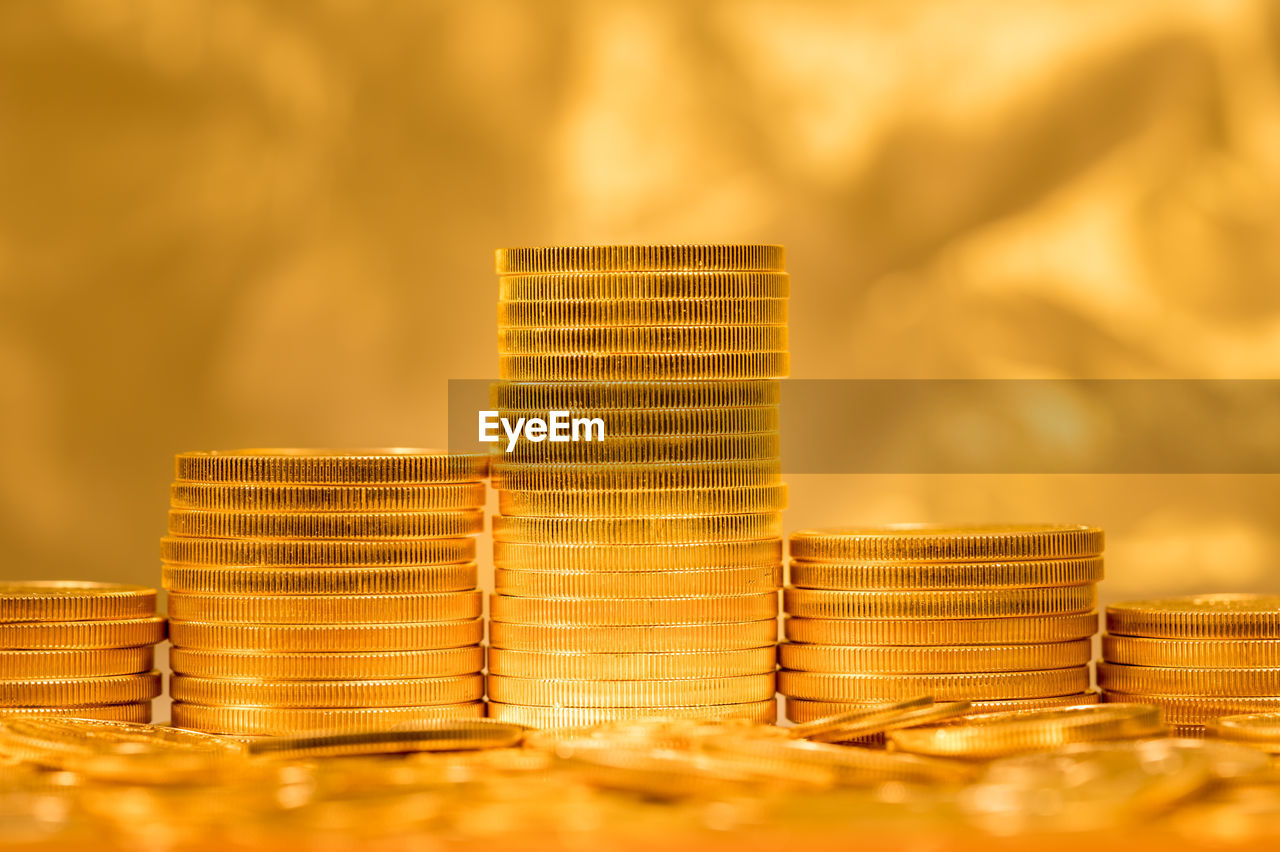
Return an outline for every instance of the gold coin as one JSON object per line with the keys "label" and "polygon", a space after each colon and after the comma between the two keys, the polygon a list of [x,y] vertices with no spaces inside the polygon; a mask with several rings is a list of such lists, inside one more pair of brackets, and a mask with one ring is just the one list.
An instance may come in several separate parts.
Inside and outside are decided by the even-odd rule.
{"label": "gold coin", "polygon": [[729,489],[719,488],[677,490],[656,489],[594,491],[583,490],[499,491],[499,511],[505,516],[554,516],[567,515],[591,517],[638,517],[684,515],[724,515],[774,513],[786,509],[787,489],[784,484]]}
{"label": "gold coin", "polygon": [[277,568],[210,567],[167,565],[163,567],[162,584],[169,592],[244,595],[373,594],[379,595],[466,591],[476,587],[478,579],[477,564],[469,563],[427,566]]}
{"label": "gold coin", "polygon": [[[573,327],[588,328],[684,326],[786,325],[788,319],[788,299],[732,299],[718,300],[696,299],[644,299],[601,301],[575,301],[561,300],[504,302],[498,303],[497,322],[500,329]],[[662,374],[651,371],[641,375],[634,368],[626,374],[616,376],[602,375],[598,372],[572,373],[521,371],[501,370],[502,379],[512,381],[531,382],[551,380],[578,381],[618,380],[627,381],[674,381],[695,379],[728,380],[777,378],[778,374],[767,372],[734,375],[723,370],[710,375],[699,375],[674,369]]]}
{"label": "gold coin", "polygon": [[227,735],[250,736],[296,736],[300,730],[314,734],[353,732],[425,720],[482,718],[486,712],[484,702],[474,701],[462,704],[387,708],[319,708],[233,707],[213,707],[176,701],[172,707],[172,722],[175,727]]}
{"label": "gold coin", "polygon": [[1280,639],[1280,595],[1234,594],[1212,594],[1167,599],[1130,602],[1108,606],[1106,610],[1107,629],[1111,634],[1154,638],[1193,639]]}
{"label": "gold coin", "polygon": [[683,515],[643,518],[523,517],[494,516],[492,530],[494,540],[529,543],[557,543],[570,542],[600,544],[722,543],[736,541],[756,541],[780,536],[781,520],[778,513],[762,513],[749,515]]}
{"label": "gold coin", "polygon": [[1086,665],[1092,660],[1092,642],[1088,638],[1066,642],[1004,645],[968,645],[945,647],[917,646],[850,646],[784,643],[780,647],[780,662],[783,668],[801,671],[924,674],[1005,672],[1054,669]]}
{"label": "gold coin", "polygon": [[489,625],[490,647],[516,650],[582,652],[638,652],[715,651],[749,649],[771,644],[776,641],[777,623],[774,618],[750,622],[636,626],[606,626],[515,624],[491,621]]}
{"label": "gold coin", "polygon": [[170,638],[175,647],[225,651],[342,652],[381,651],[404,651],[460,647],[477,644],[483,637],[483,620],[478,618],[464,621],[409,624],[346,624],[290,625],[216,624],[174,620],[170,624]]}
{"label": "gold coin", "polygon": [[976,773],[972,767],[957,763],[877,750],[851,748],[816,742],[807,742],[788,739],[721,735],[707,740],[703,748],[713,754],[721,754],[824,767],[835,771],[837,783],[844,785],[873,786],[893,781],[926,784],[957,784],[972,779]]}
{"label": "gold coin", "polygon": [[762,325],[692,326],[665,325],[661,326],[567,327],[535,328],[502,328],[498,333],[500,355],[565,355],[715,353],[761,353],[786,351],[788,346],[787,326],[783,325]]}
{"label": "gold coin", "polygon": [[499,374],[502,378],[517,381],[587,380],[592,381],[645,381],[649,380],[782,378],[789,374],[790,355],[783,351],[735,353],[698,352],[690,353],[575,354],[565,355],[499,355]]}
{"label": "gold coin", "polygon": [[909,752],[932,756],[986,759],[1033,751],[1047,751],[1074,743],[1161,736],[1165,731],[1158,709],[1138,704],[1105,704],[1099,705],[1019,711],[986,715],[933,727],[917,727],[892,731],[887,736],[896,748]]}
{"label": "gold coin", "polygon": [[824,673],[783,670],[779,672],[779,692],[785,696],[818,701],[837,702],[865,700],[891,700],[929,694],[938,700],[984,700],[1044,697],[1083,692],[1090,687],[1090,672],[1087,665],[1069,668],[1035,671],[964,674],[905,675]]}
{"label": "gold coin", "polygon": [[[1069,695],[1035,698],[993,700],[974,700],[962,702],[971,705],[964,715],[973,716],[1014,711],[1085,705],[1098,703],[1099,694],[1095,692],[1083,692]],[[806,700],[788,697],[786,701],[786,715],[790,721],[803,724],[840,714],[867,710],[884,705],[884,700],[873,700],[853,702],[837,702]]]}
{"label": "gold coin", "polygon": [[76,581],[35,581],[0,582],[0,622],[67,621],[94,621],[144,618],[155,614],[156,590],[147,587],[119,584]]}
{"label": "gold coin", "polygon": [[507,596],[545,598],[638,598],[689,597],[751,594],[778,591],[781,583],[781,566],[748,566],[739,568],[705,569],[635,572],[561,571],[520,571],[500,568],[495,570],[494,581],[495,592]]}
{"label": "gold coin", "polygon": [[1091,612],[1076,615],[986,618],[976,619],[813,619],[789,617],[785,622],[786,637],[793,642],[836,645],[923,645],[1026,644],[1076,640],[1092,636],[1097,628],[1097,613]]}
{"label": "gold coin", "polygon": [[549,463],[523,464],[497,460],[494,465],[494,486],[499,489],[518,491],[590,490],[640,490],[731,489],[778,485],[781,481],[781,465],[777,457],[771,459],[718,462],[640,464],[586,463],[553,464]]}
{"label": "gold coin", "polygon": [[1096,588],[1092,585],[1059,588],[925,591],[833,591],[789,588],[784,591],[784,609],[790,615],[803,618],[834,619],[963,619],[1016,616],[1066,615],[1089,612],[1097,605]]}
{"label": "gold coin", "polygon": [[31,717],[69,718],[134,723],[150,723],[153,703],[149,700],[120,704],[73,707],[12,707],[0,706],[0,719]]}
{"label": "gold coin", "polygon": [[962,715],[970,711],[972,702],[964,701],[935,703],[929,698],[922,697],[895,702],[876,704],[817,718],[790,728],[787,733],[794,739],[806,739],[819,742],[844,742],[877,738],[881,740],[887,731],[919,724],[929,724]]}
{"label": "gold coin", "polygon": [[1208,730],[1215,735],[1227,739],[1266,746],[1271,750],[1280,750],[1280,713],[1257,713],[1226,716],[1210,720],[1207,726]]}
{"label": "gold coin", "polygon": [[285,539],[360,539],[453,538],[484,532],[484,509],[475,509],[440,512],[218,512],[199,510],[174,509],[169,512],[169,534],[176,536],[214,538]]}
{"label": "gold coin", "polygon": [[669,299],[720,299],[787,298],[790,294],[790,278],[785,272],[669,271],[612,272],[541,274],[513,274],[500,276],[499,301],[506,301]]}
{"label": "gold coin", "polygon": [[0,650],[0,680],[13,680],[37,678],[77,678],[146,673],[154,667],[154,654],[152,645],[134,647],[84,650]]}
{"label": "gold coin", "polygon": [[747,244],[676,245],[604,245],[525,247],[499,249],[496,253],[496,267],[499,275],[520,274],[549,274],[570,272],[683,271],[762,271],[781,272],[784,268],[785,250],[781,245]]}
{"label": "gold coin", "polygon": [[273,737],[248,744],[247,751],[251,756],[281,759],[311,758],[420,752],[463,751],[513,747],[520,744],[525,734],[522,727],[484,719],[429,720],[403,724],[389,730],[372,730],[298,737]]}
{"label": "gold coin", "polygon": [[611,681],[523,678],[488,675],[488,695],[493,702],[536,706],[600,708],[708,705],[756,702],[772,699],[775,693],[775,676],[771,673],[733,677],[708,677],[660,680]]}
{"label": "gold coin", "polygon": [[1280,696],[1280,668],[1168,668],[1128,665],[1099,662],[1097,672],[1099,687],[1105,690],[1127,693],[1210,697],[1219,696],[1248,697]]}
{"label": "gold coin", "polygon": [[482,481],[429,485],[368,486],[354,485],[324,486],[297,485],[174,483],[171,487],[171,508],[212,511],[295,512],[387,512],[439,511],[484,508],[487,497],[487,485]]}
{"label": "gold coin", "polygon": [[776,667],[776,655],[774,645],[765,647],[727,651],[716,651],[592,653],[545,651],[529,651],[494,648],[489,649],[488,668],[491,675],[521,678],[540,678],[560,680],[599,680],[622,681],[693,678],[722,678],[773,673]]}
{"label": "gold coin", "polygon": [[577,412],[610,413],[614,410],[636,410],[641,413],[659,410],[722,409],[778,405],[781,395],[780,381],[775,380],[686,381],[605,383],[593,381],[573,382],[496,382],[490,385],[490,403],[492,408],[541,411],[566,409]]}
{"label": "gold coin", "polygon": [[[780,425],[778,405],[763,405],[751,407],[674,409],[585,409],[570,411],[571,416],[598,419],[604,424],[603,433],[606,439],[622,437],[724,435],[745,435],[776,432]],[[547,418],[549,409],[498,409],[498,416],[510,422],[533,417]]]}
{"label": "gold coin", "polygon": [[401,707],[431,705],[446,705],[481,700],[484,695],[484,677],[478,673],[451,677],[380,680],[286,681],[216,679],[177,675],[171,676],[170,693],[173,700],[209,706],[255,706],[297,708],[322,708]]}
{"label": "gold coin", "polygon": [[1103,691],[1104,701],[1111,702],[1149,704],[1158,707],[1163,711],[1165,721],[1173,725],[1205,725],[1217,717],[1255,713],[1267,713],[1280,711],[1280,697],[1188,696],[1127,693],[1108,689]]}
{"label": "gold coin", "polygon": [[0,707],[81,707],[142,702],[154,698],[161,693],[161,676],[156,670],[147,673],[99,677],[47,679],[9,680],[0,682]]}
{"label": "gold coin", "polygon": [[476,557],[476,540],[472,537],[461,538],[373,541],[272,541],[165,538],[161,540],[161,557],[164,562],[177,565],[263,567],[417,566],[473,562]]}
{"label": "gold coin", "polygon": [[780,439],[777,433],[760,433],[750,435],[622,437],[608,436],[603,440],[581,441],[554,444],[521,440],[503,454],[502,459],[515,463],[564,463],[647,464],[732,461],[777,458],[780,453]]}
{"label": "gold coin", "polygon": [[1153,639],[1137,637],[1107,635],[1102,636],[1102,658],[1108,662],[1129,665],[1183,668],[1280,668],[1280,640]]}
{"label": "gold coin", "polygon": [[790,566],[790,584],[798,588],[834,590],[939,590],[1068,587],[1100,582],[1104,575],[1102,557],[1087,557],[1082,559],[1010,562],[908,564],[841,564],[793,561]]}
{"label": "gold coin", "polygon": [[792,535],[790,551],[792,558],[800,560],[845,563],[879,561],[916,563],[1067,559],[1095,556],[1103,551],[1104,532],[1098,528],[1075,525],[984,525],[954,526],[923,524],[899,524],[876,527],[853,527],[801,531]]}
{"label": "gold coin", "polygon": [[492,595],[490,602],[491,619],[496,622],[543,625],[658,625],[745,622],[774,618],[777,614],[777,596],[776,591],[756,594],[694,598],[642,598],[620,599],[510,597],[503,595]]}
{"label": "gold coin", "polygon": [[513,705],[494,702],[489,703],[489,718],[533,728],[576,728],[620,720],[654,718],[687,719],[742,719],[762,723],[774,723],[777,713],[776,699],[733,704],[675,707],[580,708]]}
{"label": "gold coin", "polygon": [[145,618],[93,621],[0,623],[0,648],[37,650],[122,648],[156,644],[165,638],[165,618],[156,616]]}
{"label": "gold coin", "polygon": [[671,570],[676,571],[703,568],[720,568],[781,565],[781,539],[764,539],[756,541],[653,544],[530,543],[495,541],[493,545],[494,562],[497,567],[515,570],[550,570],[610,572]]}
{"label": "gold coin", "polygon": [[343,485],[376,485],[429,484],[483,480],[487,474],[488,460],[486,454],[450,454],[435,450],[395,448],[365,449],[341,449],[257,448],[240,450],[180,453],[175,458],[176,479],[181,482]]}
{"label": "gold coin", "polygon": [[468,591],[407,595],[324,595],[236,596],[170,593],[168,603],[169,615],[176,620],[212,623],[247,624],[331,624],[453,622],[477,618],[482,614],[482,597],[480,591]]}
{"label": "gold coin", "polygon": [[484,650],[479,644],[460,647],[409,651],[329,653],[229,652],[174,647],[170,652],[170,665],[173,673],[206,678],[282,680],[383,680],[387,679],[448,677],[481,672],[484,667]]}

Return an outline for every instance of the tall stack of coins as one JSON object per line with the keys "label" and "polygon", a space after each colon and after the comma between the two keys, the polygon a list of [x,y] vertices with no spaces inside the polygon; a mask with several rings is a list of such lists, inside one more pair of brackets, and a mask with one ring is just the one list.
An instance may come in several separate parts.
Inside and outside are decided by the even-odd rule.
{"label": "tall stack of coins", "polygon": [[798,532],[791,539],[790,584],[784,595],[787,642],[780,647],[779,691],[787,698],[787,716],[797,723],[875,702],[929,695],[940,701],[969,700],[977,712],[1038,708],[1094,702],[1090,686],[1091,640],[1097,629],[1096,584],[1103,576],[1103,532],[1095,528],[1063,525],[965,526],[897,525]]}
{"label": "tall stack of coins", "polygon": [[780,513],[787,496],[779,475],[778,379],[788,372],[786,315],[789,286],[781,246],[615,246],[502,250],[498,252],[501,383],[493,387],[494,408],[509,422],[561,412],[574,421],[596,421],[604,436],[579,428],[578,441],[540,432],[496,450],[494,473],[501,513],[494,521],[495,595],[491,604],[489,679],[490,716],[542,728],[651,716],[775,718],[776,600],[781,581]]}
{"label": "tall stack of coins", "polygon": [[156,615],[156,590],[123,584],[65,581],[0,582],[0,715],[61,715],[111,721],[150,722],[152,700],[160,694],[161,676],[154,668],[154,646],[165,636],[164,619]]}
{"label": "tall stack of coins", "polygon": [[1249,594],[1214,594],[1109,605],[1097,679],[1107,701],[1142,702],[1161,707],[1169,723],[1187,735],[1202,734],[1206,725],[1222,716],[1280,711],[1280,596]]}
{"label": "tall stack of coins", "polygon": [[481,599],[477,586],[475,534],[483,529],[487,458],[482,455],[452,455],[424,450],[254,450],[179,454],[167,538],[162,540],[163,582],[169,593],[173,713],[174,726],[222,734],[278,735],[302,732],[337,732],[414,720],[484,716]]}

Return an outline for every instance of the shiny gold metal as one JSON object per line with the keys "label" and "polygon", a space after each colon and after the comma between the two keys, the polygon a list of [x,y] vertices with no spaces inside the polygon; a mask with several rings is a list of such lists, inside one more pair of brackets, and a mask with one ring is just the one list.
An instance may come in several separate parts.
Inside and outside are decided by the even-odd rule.
{"label": "shiny gold metal", "polygon": [[490,402],[493,408],[542,411],[566,409],[578,412],[599,412],[606,414],[614,409],[646,413],[660,410],[729,409],[756,406],[777,406],[781,396],[780,381],[770,379],[752,380],[636,382],[495,382],[490,387]]}
{"label": "shiny gold metal", "polygon": [[169,512],[168,532],[173,536],[228,539],[353,539],[368,540],[391,539],[445,539],[477,534],[484,530],[484,510],[480,509],[422,512],[295,512],[217,511],[174,509]]}
{"label": "shiny gold metal", "polygon": [[688,245],[673,244],[669,245],[601,245],[500,248],[496,253],[496,268],[499,275],[520,274],[550,274],[572,272],[683,271],[759,271],[780,272],[784,270],[785,252],[784,246],[761,244],[728,244]]}
{"label": "shiny gold metal", "polygon": [[480,700],[484,695],[484,678],[479,673],[449,677],[382,680],[286,681],[258,680],[238,680],[172,675],[170,682],[170,694],[173,700],[208,706],[251,706],[293,708],[360,708],[447,705]]}
{"label": "shiny gold metal", "polygon": [[156,590],[151,588],[122,584],[56,580],[52,581],[33,580],[0,582],[0,623],[47,621],[94,621],[144,618],[155,614]]}
{"label": "shiny gold metal", "polygon": [[788,345],[787,326],[751,324],[714,326],[698,325],[519,328],[502,328],[497,335],[500,355],[556,355],[715,353],[762,353],[787,351]]}
{"label": "shiny gold metal", "polygon": [[171,508],[211,511],[264,512],[404,512],[441,511],[484,508],[487,496],[487,485],[482,481],[428,485],[402,485],[380,486],[344,485],[333,486],[315,485],[218,484],[175,482],[171,487]]}
{"label": "shiny gold metal", "polygon": [[302,731],[318,734],[352,732],[427,720],[484,718],[485,710],[484,702],[475,701],[461,704],[409,707],[365,708],[289,708],[234,706],[206,706],[184,702],[174,702],[172,709],[173,726],[180,728],[229,735],[254,736],[295,736]]}
{"label": "shiny gold metal", "polygon": [[1184,668],[1280,668],[1280,640],[1190,639],[1185,640],[1116,636],[1110,634],[1102,636],[1102,658],[1111,663],[1127,665]]}
{"label": "shiny gold metal", "polygon": [[97,677],[12,680],[0,681],[0,708],[25,707],[83,707],[143,702],[156,697],[161,693],[161,677],[159,672],[153,671],[147,673]]}
{"label": "shiny gold metal", "polygon": [[[1014,711],[1096,704],[1101,696],[1096,692],[1082,692],[1069,695],[1033,698],[993,700],[974,700],[959,702],[939,702],[939,704],[968,704],[968,709],[961,715],[971,716]],[[794,723],[805,723],[842,714],[867,711],[885,705],[883,700],[846,701],[840,702],[797,699],[788,697],[786,703],[786,717]]]}
{"label": "shiny gold metal", "polygon": [[542,678],[558,680],[604,680],[627,681],[657,679],[718,678],[765,674],[774,672],[776,665],[775,648],[771,645],[766,647],[727,651],[589,653],[554,651],[525,651],[490,647],[488,654],[488,670],[491,675],[522,678]]}
{"label": "shiny gold metal", "polygon": [[46,650],[63,649],[68,650],[136,647],[156,644],[165,638],[165,618],[156,616],[146,618],[94,621],[0,623],[0,647],[12,649]]}
{"label": "shiny gold metal", "polygon": [[477,618],[481,615],[483,603],[479,590],[426,594],[398,595],[212,595],[171,592],[168,601],[169,614],[174,620],[228,624],[301,624],[312,625],[342,623],[348,624],[453,622]]}
{"label": "shiny gold metal", "polygon": [[489,640],[492,647],[527,651],[600,652],[638,652],[716,651],[752,649],[775,643],[777,634],[777,619],[770,618],[751,622],[632,626],[608,626],[513,624],[494,620],[489,623]]}
{"label": "shiny gold metal", "polygon": [[170,623],[170,639],[178,647],[225,651],[339,652],[382,651],[404,651],[461,647],[478,643],[483,637],[483,620],[478,618],[464,621],[405,624],[342,624],[294,625],[215,624],[175,620]]}
{"label": "shiny gold metal", "polygon": [[484,667],[484,650],[479,644],[460,647],[423,650],[375,652],[332,652],[218,651],[176,647],[170,650],[170,665],[173,673],[206,678],[284,680],[372,680],[447,677],[480,672]]}
{"label": "shiny gold metal", "polygon": [[700,677],[680,679],[622,681],[549,679],[545,678],[523,678],[489,675],[487,689],[490,700],[501,703],[556,707],[584,707],[589,708],[711,705],[754,702],[771,699],[776,691],[774,673],[729,677]]}
{"label": "shiny gold metal", "polygon": [[562,570],[569,571],[627,572],[678,571],[705,568],[713,569],[748,566],[780,566],[782,547],[780,537],[753,541],[639,544],[617,544],[552,542],[540,543],[494,541],[493,548],[495,566],[506,569],[542,571]]}
{"label": "shiny gold metal", "polygon": [[896,673],[904,674],[1009,672],[1065,668],[1086,665],[1092,660],[1092,642],[1088,638],[1065,642],[1003,645],[911,646],[851,646],[785,643],[779,647],[781,667],[800,671]]}
{"label": "shiny gold metal", "polygon": [[739,568],[715,568],[686,570],[606,572],[600,571],[520,571],[502,568],[495,569],[494,586],[496,593],[507,596],[551,598],[646,598],[736,595],[775,592],[781,587],[781,566],[748,566]]}
{"label": "shiny gold metal", "polygon": [[606,436],[601,440],[584,440],[555,443],[520,440],[509,450],[503,445],[501,459],[505,463],[582,464],[591,463],[624,465],[743,461],[778,458],[780,454],[780,438],[775,431],[755,434],[694,436],[674,435],[635,437]]}
{"label": "shiny gold metal", "polygon": [[474,562],[476,557],[476,542],[474,538],[362,541],[307,541],[218,540],[168,537],[161,540],[161,559],[168,564],[195,566],[288,567],[407,566],[435,565]]}
{"label": "shiny gold metal", "polygon": [[802,672],[786,670],[779,671],[779,693],[789,697],[829,702],[889,700],[930,694],[940,700],[983,700],[1046,697],[1084,692],[1090,686],[1090,672],[1086,665],[1071,668],[1035,671],[971,674],[899,675]]}
{"label": "shiny gold metal", "polygon": [[790,617],[784,622],[787,639],[794,642],[839,645],[947,645],[1046,643],[1083,639],[1093,635],[1098,627],[1096,611],[1077,615],[984,618],[978,619],[811,619]]}
{"label": "shiny gold metal", "polygon": [[1230,696],[1242,698],[1280,696],[1280,668],[1168,668],[1099,662],[1097,669],[1098,686],[1105,690],[1123,693],[1209,697]]}
{"label": "shiny gold metal", "polygon": [[723,543],[741,541],[755,541],[779,537],[781,529],[780,516],[776,512],[747,515],[685,515],[644,518],[524,517],[494,516],[492,530],[495,541],[556,544],[565,542],[599,544]]}
{"label": "shiny gold metal", "polygon": [[790,552],[793,559],[843,563],[881,561],[913,563],[1069,559],[1096,556],[1103,551],[1104,536],[1102,529],[1076,525],[965,525],[902,524],[877,527],[851,527],[801,531],[792,535]]}
{"label": "shiny gold metal", "polygon": [[180,453],[175,460],[175,479],[180,482],[300,484],[333,485],[345,484],[366,485],[432,484],[483,480],[487,474],[488,458],[486,454],[449,454],[437,450],[396,448],[364,449],[321,449],[274,448]]}
{"label": "shiny gold metal", "polygon": [[331,594],[387,595],[456,592],[474,589],[478,581],[478,566],[474,562],[429,566],[256,568],[225,566],[194,566],[164,565],[162,571],[162,586],[170,592],[230,595],[308,595]]}
{"label": "shiny gold metal", "polygon": [[966,619],[1019,616],[1070,615],[1092,611],[1097,603],[1096,586],[1090,585],[1054,588],[924,591],[837,591],[788,588],[784,593],[784,609],[791,617],[831,619]]}
{"label": "shiny gold metal", "polygon": [[713,754],[722,754],[824,767],[835,771],[838,783],[843,785],[872,786],[892,781],[936,785],[957,785],[976,777],[975,768],[959,763],[869,749],[849,748],[825,743],[773,738],[721,735],[707,740],[703,748]]}
{"label": "shiny gold metal", "polygon": [[1165,721],[1172,725],[1206,725],[1216,718],[1235,715],[1280,712],[1280,696],[1252,697],[1218,696],[1187,696],[1128,693],[1105,689],[1103,698],[1107,702],[1149,704],[1161,708]]}
{"label": "shiny gold metal", "polygon": [[783,272],[682,271],[664,270],[628,272],[576,272],[545,274],[508,274],[499,276],[499,301],[532,301],[565,300],[604,301],[642,299],[716,299],[787,298],[790,294],[790,276]]}
{"label": "shiny gold metal", "polygon": [[[717,435],[745,435],[774,432],[779,428],[779,408],[776,404],[744,407],[708,408],[600,409],[581,408],[570,412],[575,417],[585,417],[603,421],[605,440],[621,437]],[[515,422],[522,418],[547,417],[549,408],[537,409],[499,409],[498,415],[509,422]]]}
{"label": "shiny gold metal", "polygon": [[[591,381],[635,381],[693,379],[717,380],[726,379],[760,379],[785,377],[790,372],[790,355],[784,351],[719,353],[711,352],[547,355],[499,355],[499,376],[514,381],[586,380]],[[507,306],[507,315],[522,318],[523,312],[516,309],[540,303],[520,303]],[[611,314],[624,308],[628,303],[604,303]],[[665,313],[666,303],[652,303],[665,309],[654,313]],[[594,313],[579,307],[573,313]],[[737,310],[725,310],[726,316],[732,316]],[[562,303],[578,306],[591,303]]]}
{"label": "shiny gold metal", "polygon": [[153,645],[135,647],[76,650],[0,650],[0,680],[12,680],[38,678],[78,678],[146,673],[154,668]]}
{"label": "shiny gold metal", "polygon": [[1129,602],[1108,606],[1106,610],[1107,629],[1111,634],[1152,638],[1195,639],[1280,639],[1280,595],[1234,594],[1212,594],[1167,599]]}
{"label": "shiny gold metal", "polygon": [[776,617],[778,604],[776,591],[754,594],[680,598],[641,598],[619,599],[585,598],[538,598],[495,595],[490,598],[490,616],[496,622],[543,625],[659,625],[750,622]]}
{"label": "shiny gold metal", "polygon": [[1102,556],[1075,559],[1007,562],[936,563],[908,564],[841,564],[792,560],[789,570],[790,585],[798,588],[838,590],[935,590],[1036,588],[1077,586],[1102,581],[1104,573]]}
{"label": "shiny gold metal", "polygon": [[494,486],[499,489],[537,491],[560,490],[679,490],[717,488],[721,489],[755,487],[781,484],[781,464],[778,458],[718,462],[679,462],[643,464],[585,463],[513,463],[498,456],[494,463]]}
{"label": "shiny gold metal", "polygon": [[489,718],[533,728],[573,728],[620,720],[655,718],[680,719],[741,719],[762,723],[771,723],[776,719],[777,709],[776,700],[771,698],[761,701],[731,704],[672,707],[585,708],[514,705],[491,701],[489,705]]}
{"label": "shiny gold metal", "polygon": [[252,757],[282,759],[344,757],[364,755],[451,751],[466,751],[513,747],[519,745],[524,735],[523,727],[485,719],[455,719],[401,723],[392,728],[310,736],[272,737],[247,744],[246,750]]}
{"label": "shiny gold metal", "polygon": [[152,713],[152,701],[149,699],[131,703],[73,707],[58,706],[54,707],[16,707],[0,706],[0,719],[31,717],[63,719],[67,718],[110,721],[128,723],[147,723],[151,721]]}
{"label": "shiny gold metal", "polygon": [[499,490],[499,511],[505,515],[559,516],[568,515],[595,517],[643,517],[650,516],[751,514],[777,512],[787,508],[787,487],[780,484],[738,488],[600,490]]}

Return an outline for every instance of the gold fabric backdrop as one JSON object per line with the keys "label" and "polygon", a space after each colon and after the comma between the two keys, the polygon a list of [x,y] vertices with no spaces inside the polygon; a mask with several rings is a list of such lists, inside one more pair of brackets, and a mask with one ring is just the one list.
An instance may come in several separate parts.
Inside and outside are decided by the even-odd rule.
{"label": "gold fabric backdrop", "polygon": [[[1272,2],[1060,0],[899,2],[498,2],[430,3],[54,0],[0,5],[0,578],[106,578],[155,584],[174,451],[243,446],[437,444],[445,439],[446,380],[495,374],[493,248],[504,245],[620,241],[766,241],[786,243],[793,277],[792,344],[795,377],[1271,378],[1280,374],[1280,5]],[[1280,482],[1269,476],[793,476],[789,526],[901,520],[1054,520],[1103,524],[1109,532],[1107,598],[1201,590],[1276,589]]]}

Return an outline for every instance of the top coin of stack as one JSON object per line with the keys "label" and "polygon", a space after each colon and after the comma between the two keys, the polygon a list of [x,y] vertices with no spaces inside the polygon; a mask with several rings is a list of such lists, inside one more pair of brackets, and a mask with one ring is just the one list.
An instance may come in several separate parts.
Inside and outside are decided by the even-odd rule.
{"label": "top coin of stack", "polygon": [[1141,702],[1161,706],[1167,721],[1184,734],[1202,734],[1205,726],[1220,717],[1280,710],[1280,596],[1251,594],[1210,594],[1205,595],[1123,603],[1107,607],[1098,680],[1107,701]]}
{"label": "top coin of stack", "polygon": [[489,698],[493,717],[536,726],[562,726],[655,715],[688,717],[744,715],[773,721],[777,594],[781,578],[780,512],[787,500],[778,459],[778,380],[788,369],[786,315],[789,283],[780,246],[687,245],[508,249],[498,252],[500,383],[493,388],[493,403],[502,418],[545,417],[554,410],[603,425],[603,436],[583,432],[584,440],[527,439],[496,450],[494,472],[501,514],[494,522],[495,596],[491,605]]}
{"label": "top coin of stack", "polygon": [[62,715],[115,721],[150,722],[152,700],[160,693],[160,674],[153,670],[153,647],[165,637],[164,619],[157,616],[155,589],[121,584],[67,581],[0,582],[0,715]]}
{"label": "top coin of stack", "polygon": [[787,698],[787,716],[798,723],[863,704],[928,695],[942,701],[967,700],[980,712],[1090,703],[1091,638],[1096,631],[1096,583],[1103,577],[1103,532],[1097,528],[1061,525],[977,526],[893,525],[882,527],[803,531],[791,537],[790,585],[784,593],[787,642],[780,647],[779,691]]}
{"label": "top coin of stack", "polygon": [[176,726],[218,733],[247,735],[345,731],[402,721],[483,716],[481,594],[476,590],[475,535],[483,530],[487,459],[482,455],[451,455],[428,450],[251,450],[178,455],[167,539],[163,539],[164,585],[170,592],[173,721]]}

